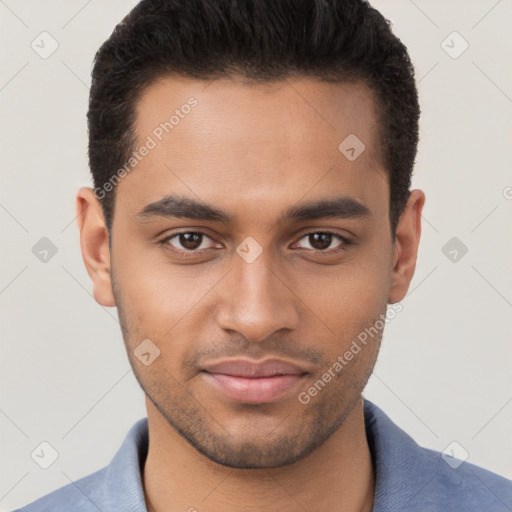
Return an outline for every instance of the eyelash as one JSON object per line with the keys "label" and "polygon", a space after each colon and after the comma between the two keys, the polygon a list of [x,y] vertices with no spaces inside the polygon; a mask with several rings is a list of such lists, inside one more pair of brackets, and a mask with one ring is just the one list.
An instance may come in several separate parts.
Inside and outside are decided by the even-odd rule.
{"label": "eyelash", "polygon": [[[201,252],[201,250],[181,250],[173,248],[167,243],[172,239],[182,234],[199,234],[211,238],[207,233],[200,231],[180,231],[167,236],[158,242],[162,246],[163,246],[177,256],[182,258],[186,258],[195,256]],[[339,239],[342,243],[338,248],[327,250],[321,250],[307,249],[308,252],[315,255],[322,254],[334,254],[345,250],[345,247],[354,243],[347,238],[337,233],[329,231],[312,231],[303,234],[299,240],[300,240],[310,235],[317,234],[331,235],[332,236]],[[202,251],[209,252],[216,249],[203,249]]]}

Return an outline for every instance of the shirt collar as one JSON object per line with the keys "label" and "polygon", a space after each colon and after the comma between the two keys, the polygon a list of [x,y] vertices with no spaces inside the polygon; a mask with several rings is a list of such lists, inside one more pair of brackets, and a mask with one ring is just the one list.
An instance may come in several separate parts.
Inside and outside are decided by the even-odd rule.
{"label": "shirt collar", "polygon": [[142,418],[134,424],[128,433],[123,443],[108,466],[104,482],[105,512],[116,512],[120,510],[127,512],[147,512],[144,495],[142,480],[142,472],[149,448],[148,418]]}
{"label": "shirt collar", "polygon": [[392,510],[410,510],[411,503],[421,502],[419,495],[430,482],[436,474],[430,465],[426,464],[420,447],[408,434],[391,421],[389,417],[378,407],[368,400],[364,398],[364,413],[366,433],[374,467],[375,477],[375,491],[373,512],[382,512]]}

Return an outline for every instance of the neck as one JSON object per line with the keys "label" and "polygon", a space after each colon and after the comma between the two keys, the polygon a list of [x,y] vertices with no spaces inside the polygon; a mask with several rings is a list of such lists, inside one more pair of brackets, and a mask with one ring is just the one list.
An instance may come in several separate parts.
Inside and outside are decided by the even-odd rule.
{"label": "neck", "polygon": [[150,401],[146,399],[150,440],[148,453],[143,472],[143,484],[148,512],[173,512],[177,511],[204,512],[234,512],[242,509],[247,511],[292,512],[307,510],[319,510],[337,512],[372,512],[375,484],[375,476],[365,430],[362,398],[356,405],[336,432],[320,447],[303,459],[291,465],[268,469],[243,469],[231,468],[217,464],[198,452],[169,425]]}

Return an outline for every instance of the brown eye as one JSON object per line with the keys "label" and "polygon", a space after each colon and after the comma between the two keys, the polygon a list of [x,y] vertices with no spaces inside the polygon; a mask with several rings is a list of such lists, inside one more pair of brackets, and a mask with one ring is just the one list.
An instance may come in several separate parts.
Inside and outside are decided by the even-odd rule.
{"label": "brown eye", "polygon": [[[325,232],[315,232],[304,235],[301,240],[306,239],[310,247],[301,247],[304,248],[311,249],[315,251],[324,252],[330,252],[331,249],[335,251],[341,249],[345,245],[349,245],[350,241],[340,235],[335,233]],[[336,239],[340,242],[333,247],[331,247],[332,243]],[[326,249],[330,249],[329,251]]]}
{"label": "brown eye", "polygon": [[198,253],[202,250],[206,250],[212,248],[214,244],[208,245],[207,240],[211,240],[209,236],[201,232],[180,232],[166,237],[166,238],[161,241],[162,244],[167,246],[167,248],[177,253]]}
{"label": "brown eye", "polygon": [[322,250],[327,249],[330,245],[332,241],[332,235],[323,233],[317,233],[308,235],[308,240],[313,247],[318,250]]}
{"label": "brown eye", "polygon": [[179,242],[185,249],[192,250],[197,249],[201,244],[202,239],[203,235],[199,233],[180,233],[178,236]]}

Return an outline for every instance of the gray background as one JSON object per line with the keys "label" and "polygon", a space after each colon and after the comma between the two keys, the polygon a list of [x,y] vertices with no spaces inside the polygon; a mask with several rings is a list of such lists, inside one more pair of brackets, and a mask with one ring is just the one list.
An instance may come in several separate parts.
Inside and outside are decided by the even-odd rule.
{"label": "gray background", "polygon": [[[10,510],[102,467],[110,461],[132,424],[145,415],[143,394],[133,376],[124,349],[115,308],[101,308],[92,298],[90,281],[82,263],[74,210],[74,197],[79,186],[90,185],[86,155],[86,115],[91,65],[94,53],[136,1],[65,0],[57,1],[0,0],[0,43],[1,163],[0,216],[2,245],[0,275],[1,357],[0,425],[2,440],[0,510]],[[378,0],[372,3],[392,21],[395,32],[408,47],[417,72],[422,110],[421,140],[413,185],[427,192],[418,268],[402,311],[386,328],[381,353],[365,393],[421,445],[442,451],[455,440],[454,453],[470,461],[512,479],[511,313],[512,309],[512,177],[511,173],[512,87],[511,1]],[[47,470],[37,466],[30,454],[45,440],[57,450],[59,457]],[[31,250],[42,237],[48,237],[58,250],[43,263]],[[42,31],[47,31],[60,47],[45,60],[31,48],[32,41],[49,50],[50,40],[41,43]],[[452,32],[457,31],[470,47],[455,59],[465,43]],[[456,236],[455,246],[443,247]],[[461,244],[468,248],[462,257]]]}

